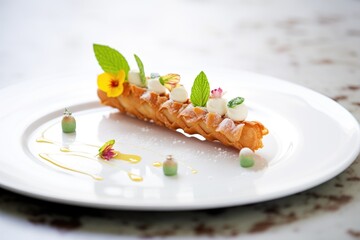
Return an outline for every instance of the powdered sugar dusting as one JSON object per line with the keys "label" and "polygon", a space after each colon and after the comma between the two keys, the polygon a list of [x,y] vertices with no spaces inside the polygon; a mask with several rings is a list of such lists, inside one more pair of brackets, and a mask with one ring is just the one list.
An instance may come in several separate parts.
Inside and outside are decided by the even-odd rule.
{"label": "powdered sugar dusting", "polygon": [[151,97],[151,92],[150,91],[146,91],[141,95],[140,99],[147,101],[150,101]]}
{"label": "powdered sugar dusting", "polygon": [[225,118],[219,125],[216,130],[218,132],[226,132],[230,131],[235,128],[235,124],[234,123],[231,119],[227,118]]}
{"label": "powdered sugar dusting", "polygon": [[194,110],[194,108],[192,104],[189,104],[180,114],[180,115],[185,116],[190,116],[195,115],[193,108]]}

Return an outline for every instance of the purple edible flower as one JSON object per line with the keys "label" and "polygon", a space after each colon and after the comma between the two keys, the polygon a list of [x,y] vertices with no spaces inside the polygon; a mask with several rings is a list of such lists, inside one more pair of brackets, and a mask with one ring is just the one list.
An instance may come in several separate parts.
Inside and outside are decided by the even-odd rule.
{"label": "purple edible flower", "polygon": [[211,96],[209,97],[214,98],[221,98],[223,95],[223,91],[219,86],[219,88],[211,90]]}
{"label": "purple edible flower", "polygon": [[115,140],[111,140],[107,142],[99,149],[99,155],[102,159],[109,160],[113,158],[117,155],[117,153],[113,148],[114,143],[115,145]]}

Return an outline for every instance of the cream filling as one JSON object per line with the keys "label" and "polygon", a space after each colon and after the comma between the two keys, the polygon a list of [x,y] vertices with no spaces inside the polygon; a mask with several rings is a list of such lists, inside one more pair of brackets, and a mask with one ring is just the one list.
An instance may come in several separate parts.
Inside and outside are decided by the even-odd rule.
{"label": "cream filling", "polygon": [[226,108],[227,108],[226,116],[234,121],[244,121],[246,119],[248,112],[248,110],[245,104],[243,103],[239,105],[238,105],[233,108],[231,108],[227,106]]}
{"label": "cream filling", "polygon": [[144,87],[144,86],[141,81],[140,72],[136,70],[130,70],[128,73],[128,79],[129,83],[133,84],[139,87]]}
{"label": "cream filling", "polygon": [[147,81],[148,85],[148,90],[155,92],[158,94],[162,94],[166,93],[166,88],[160,83],[159,78],[153,78],[155,79],[150,79]]}
{"label": "cream filling", "polygon": [[187,101],[188,99],[188,94],[186,90],[183,86],[181,86],[174,88],[170,93],[170,99],[174,101],[183,103]]}
{"label": "cream filling", "polygon": [[206,109],[207,107],[208,112],[216,113],[222,116],[223,115],[226,113],[226,106],[227,102],[226,99],[222,98],[210,98],[207,102]]}
{"label": "cream filling", "polygon": [[254,153],[251,149],[244,147],[246,148],[242,148],[239,153],[239,157],[244,156],[253,156],[254,154]]}

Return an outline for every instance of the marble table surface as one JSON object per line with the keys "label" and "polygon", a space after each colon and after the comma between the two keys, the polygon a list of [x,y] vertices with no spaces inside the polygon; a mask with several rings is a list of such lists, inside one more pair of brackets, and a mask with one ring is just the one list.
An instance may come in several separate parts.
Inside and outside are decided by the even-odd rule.
{"label": "marble table surface", "polygon": [[[360,121],[360,1],[356,0],[240,0],[169,0],[165,1],[125,0],[84,1],[0,0],[0,87],[4,88],[14,83],[89,73],[97,74],[99,69],[92,51],[92,42],[103,43],[125,51],[124,55],[136,52],[155,66],[190,66],[198,68],[219,68],[242,69],[273,76],[305,86],[332,98],[348,110]],[[358,157],[350,167],[333,179],[314,188],[288,197],[251,205],[211,210],[176,212],[142,212],[102,210],[69,206],[37,200],[0,189],[0,232],[3,239],[118,239],[157,238],[191,239],[196,238],[279,239],[360,239],[360,158]]]}

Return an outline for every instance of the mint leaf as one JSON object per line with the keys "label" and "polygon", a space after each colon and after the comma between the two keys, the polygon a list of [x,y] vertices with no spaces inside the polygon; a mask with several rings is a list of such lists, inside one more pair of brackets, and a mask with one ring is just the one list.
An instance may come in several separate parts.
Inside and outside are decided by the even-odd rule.
{"label": "mint leaf", "polygon": [[104,71],[108,73],[117,74],[120,70],[124,70],[124,71],[126,75],[126,78],[130,68],[127,61],[123,55],[116,50],[108,46],[96,44],[93,44],[93,49],[97,60],[99,64]]}
{"label": "mint leaf", "polygon": [[196,106],[205,107],[207,102],[210,95],[210,87],[207,77],[203,71],[201,71],[199,75],[196,78],[193,84],[191,91],[190,99],[193,105]]}
{"label": "mint leaf", "polygon": [[239,105],[243,103],[245,99],[241,97],[237,97],[233,99],[228,102],[227,105],[229,108],[234,108]]}
{"label": "mint leaf", "polygon": [[141,83],[145,86],[147,85],[147,81],[146,78],[143,64],[139,57],[135,54],[134,55],[135,59],[137,63],[140,73],[140,75]]}

